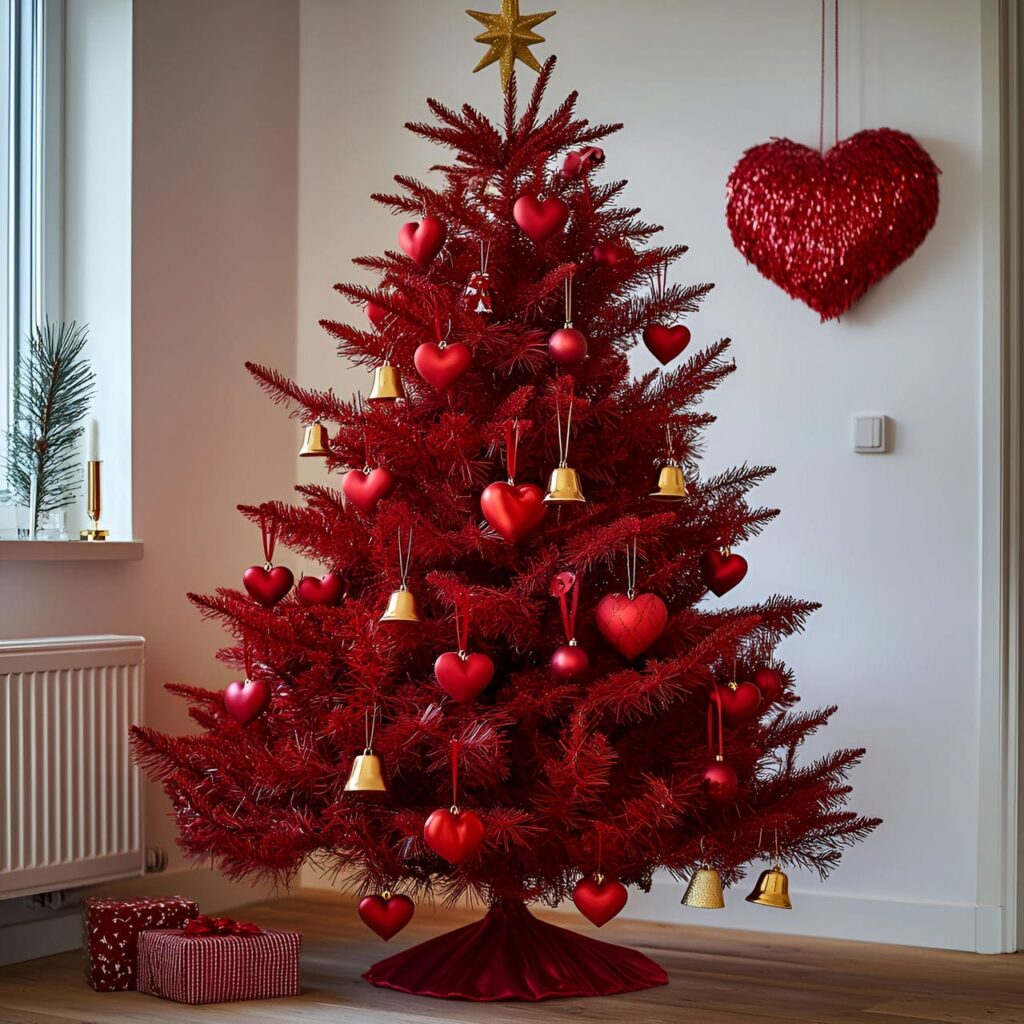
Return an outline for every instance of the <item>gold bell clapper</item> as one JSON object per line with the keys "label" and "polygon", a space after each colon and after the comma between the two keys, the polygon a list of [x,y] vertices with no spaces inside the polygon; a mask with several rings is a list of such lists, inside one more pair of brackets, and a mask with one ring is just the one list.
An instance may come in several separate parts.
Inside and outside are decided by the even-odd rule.
{"label": "gold bell clapper", "polygon": [[781,870],[781,866],[777,863],[770,869],[762,871],[752,892],[745,898],[747,902],[759,905],[778,909],[791,910],[792,906],[788,892],[788,876]]}
{"label": "gold bell clapper", "polygon": [[374,380],[368,399],[372,401],[396,400],[405,397],[404,391],[400,375],[397,368],[386,362],[374,370]]}
{"label": "gold bell clapper", "polygon": [[327,457],[330,453],[327,430],[321,422],[317,420],[305,427],[303,442],[299,452],[299,457]]}
{"label": "gold bell clapper", "polygon": [[674,463],[667,463],[660,470],[655,490],[647,496],[652,499],[663,501],[679,501],[689,496],[683,472],[680,466]]}
{"label": "gold bell clapper", "polygon": [[371,748],[365,748],[363,753],[355,757],[348,779],[344,788],[345,792],[387,792],[387,786],[384,779],[380,757],[372,753]]}
{"label": "gold bell clapper", "polygon": [[702,909],[721,909],[725,907],[721,877],[716,869],[711,868],[705,865],[694,872],[681,900],[681,904],[688,907]]}
{"label": "gold bell clapper", "polygon": [[585,503],[586,500],[581,490],[578,475],[575,469],[565,466],[558,466],[550,475],[548,491],[542,501],[549,503],[566,503],[570,502]]}
{"label": "gold bell clapper", "polygon": [[403,586],[391,593],[386,609],[382,615],[380,621],[385,622],[421,622],[416,596]]}

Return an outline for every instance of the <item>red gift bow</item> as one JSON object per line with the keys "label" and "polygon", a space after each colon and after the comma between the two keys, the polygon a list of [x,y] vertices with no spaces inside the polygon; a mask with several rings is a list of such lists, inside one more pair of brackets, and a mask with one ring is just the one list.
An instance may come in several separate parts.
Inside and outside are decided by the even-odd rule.
{"label": "red gift bow", "polygon": [[263,932],[259,926],[251,922],[243,922],[225,917],[212,917],[205,915],[199,915],[187,922],[185,929],[185,936],[228,935],[258,935]]}

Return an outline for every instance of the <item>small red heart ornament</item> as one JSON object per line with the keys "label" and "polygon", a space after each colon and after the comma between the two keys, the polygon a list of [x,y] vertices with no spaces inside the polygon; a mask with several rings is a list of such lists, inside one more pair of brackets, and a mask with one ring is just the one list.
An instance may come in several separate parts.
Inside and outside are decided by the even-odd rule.
{"label": "small red heart ornament", "polygon": [[685,325],[666,326],[659,324],[650,324],[644,327],[643,336],[645,345],[663,365],[667,364],[684,350],[691,340],[691,333]]}
{"label": "small red heart ornament", "polygon": [[584,878],[577,883],[572,894],[573,901],[579,911],[597,927],[601,927],[616,916],[624,907],[628,898],[628,890],[618,880],[606,878],[599,882],[594,878]]}
{"label": "small red heart ornament", "polygon": [[489,524],[508,542],[515,543],[538,525],[544,518],[546,507],[543,503],[543,493],[538,485],[530,484],[515,485],[497,481],[487,486],[481,494],[480,502],[482,513]]}
{"label": "small red heart ornament", "polygon": [[713,548],[705,554],[702,560],[702,574],[706,587],[720,597],[736,586],[746,575],[748,568],[747,560],[740,555]]}
{"label": "small red heart ornament", "polygon": [[785,680],[782,672],[776,668],[766,667],[760,667],[755,671],[754,682],[761,692],[762,698],[766,703],[771,703],[777,700],[782,693]]}
{"label": "small red heart ornament", "polygon": [[436,659],[434,667],[435,677],[438,683],[452,699],[459,703],[470,703],[491,683],[494,672],[494,665],[491,657],[481,653],[470,653],[463,657],[457,652],[445,652]]}
{"label": "small red heart ornament", "polygon": [[438,343],[426,342],[418,346],[414,354],[414,365],[421,377],[428,383],[440,390],[444,390],[464,374],[469,367],[471,360],[471,352],[465,344],[457,342],[441,347]]}
{"label": "small red heart ornament", "polygon": [[386,941],[402,930],[414,916],[415,905],[412,899],[403,894],[392,895],[387,899],[380,895],[375,894],[364,897],[358,905],[358,913],[364,923]]}
{"label": "small red heart ornament", "polygon": [[271,700],[271,687],[265,679],[246,680],[231,682],[224,691],[223,698],[226,711],[240,724],[246,725],[258,718],[265,710]]}
{"label": "small red heart ornament", "polygon": [[755,716],[762,699],[762,694],[760,690],[754,683],[745,681],[718,686],[718,690],[723,718],[728,725],[735,727]]}
{"label": "small red heart ornament", "polygon": [[441,249],[447,236],[447,227],[442,221],[431,215],[426,215],[421,222],[411,222],[402,226],[399,233],[399,245],[419,266],[428,266]]}
{"label": "small red heart ornament", "polygon": [[542,202],[536,196],[527,194],[519,197],[513,206],[513,216],[516,223],[536,244],[551,237],[563,229],[568,222],[570,211],[566,203],[558,197],[549,197]]}
{"label": "small red heart ornament", "polygon": [[642,593],[632,598],[624,594],[610,594],[602,598],[596,609],[596,622],[605,639],[621,654],[629,659],[635,658],[654,643],[666,627],[668,620],[668,611],[663,601],[656,594]]}
{"label": "small red heart ornament", "polygon": [[938,169],[931,157],[912,136],[890,128],[862,131],[838,143],[822,155],[817,150],[782,138],[749,149],[735,166],[728,180],[727,222],[736,248],[762,275],[819,313],[822,321],[838,317],[868,290],[916,251],[936,221],[939,204]]}
{"label": "small red heart ornament", "polygon": [[243,575],[243,585],[253,599],[266,608],[273,607],[291,590],[294,580],[292,572],[287,567],[279,566],[268,568],[257,565],[247,568]]}
{"label": "small red heart ornament", "polygon": [[448,809],[443,808],[432,812],[425,822],[423,832],[425,842],[432,850],[445,860],[452,864],[459,864],[472,856],[480,849],[485,833],[485,827],[479,816],[473,810],[460,810],[457,814]]}
{"label": "small red heart ornament", "polygon": [[332,571],[320,578],[312,576],[304,576],[300,579],[295,592],[301,604],[308,606],[317,605],[336,605],[343,595],[344,589],[344,581],[339,573]]}
{"label": "small red heart ornament", "polygon": [[371,513],[379,501],[389,496],[392,492],[396,482],[393,474],[385,468],[379,467],[367,472],[360,470],[352,470],[345,474],[342,481],[342,490],[347,500],[365,514]]}

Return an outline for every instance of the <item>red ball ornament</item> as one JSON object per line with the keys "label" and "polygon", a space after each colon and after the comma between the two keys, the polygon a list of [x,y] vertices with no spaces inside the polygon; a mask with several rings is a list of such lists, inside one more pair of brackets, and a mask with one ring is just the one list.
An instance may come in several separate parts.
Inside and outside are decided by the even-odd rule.
{"label": "red ball ornament", "polygon": [[548,341],[548,352],[554,362],[560,365],[569,367],[577,365],[584,360],[587,354],[588,344],[586,336],[580,331],[568,324],[551,334]]}
{"label": "red ball ornament", "polygon": [[265,608],[273,607],[291,590],[294,580],[293,574],[288,568],[281,566],[272,567],[255,565],[246,569],[243,575],[243,585],[253,599]]}
{"label": "red ball ornament", "polygon": [[666,627],[668,620],[668,611],[663,601],[656,594],[642,593],[633,597],[623,594],[610,594],[601,599],[596,610],[596,622],[605,639],[621,654],[629,659],[635,658],[654,643]]}
{"label": "red ball ornament", "polygon": [[938,169],[929,154],[909,134],[886,128],[864,131],[840,142],[822,156],[817,150],[782,138],[748,149],[728,178],[727,222],[736,248],[765,277],[820,314],[822,321],[840,316],[871,287],[908,258],[922,242],[935,223],[939,204]]}
{"label": "red ball ornament", "polygon": [[704,771],[701,784],[704,791],[712,801],[722,804],[732,802],[737,796],[739,789],[739,782],[735,770],[728,764],[722,760],[715,759]]}
{"label": "red ball ornament", "polygon": [[581,879],[574,888],[572,895],[573,901],[580,913],[595,925],[601,927],[621,912],[627,902],[628,894],[626,887],[616,879],[605,878],[599,874],[597,876]]}
{"label": "red ball ornament", "polygon": [[361,900],[358,906],[358,913],[364,923],[386,941],[402,930],[414,916],[415,905],[411,898],[403,894],[392,894],[387,892],[382,895],[368,895]]}
{"label": "red ball ornament", "polygon": [[379,467],[371,470],[352,470],[345,474],[342,481],[342,490],[347,500],[363,513],[368,514],[372,512],[379,501],[389,496],[394,489],[396,481],[394,476],[387,468]]}
{"label": "red ball ornament", "polygon": [[428,266],[441,249],[445,241],[447,233],[447,226],[436,217],[427,214],[421,222],[411,222],[403,225],[399,233],[399,245],[420,267]]}
{"label": "red ball ornament", "polygon": [[229,715],[242,725],[246,725],[255,720],[265,711],[271,700],[271,687],[265,679],[246,680],[231,682],[224,691],[223,697],[225,708]]}
{"label": "red ball ornament", "polygon": [[296,589],[296,593],[300,603],[307,606],[318,605],[336,605],[342,598],[344,591],[344,581],[339,573],[332,571],[318,579],[312,576],[304,576],[300,579]]}
{"label": "red ball ornament", "polygon": [[586,652],[574,643],[560,645],[553,653],[550,664],[552,673],[557,679],[568,680],[577,679],[584,675],[589,669],[589,658]]}
{"label": "red ball ornament", "polygon": [[549,197],[542,202],[536,196],[527,194],[519,197],[513,206],[513,217],[517,225],[536,243],[544,241],[563,230],[568,221],[570,212],[566,203],[558,197]]}
{"label": "red ball ornament", "polygon": [[650,324],[644,327],[643,336],[645,345],[663,365],[668,364],[686,348],[691,339],[691,333],[685,325],[666,326],[659,324]]}
{"label": "red ball ornament", "polygon": [[781,671],[771,667],[761,667],[756,670],[754,676],[754,682],[760,691],[762,698],[766,704],[776,702],[783,690],[785,679]]}
{"label": "red ball ornament", "polygon": [[536,484],[514,484],[498,481],[487,486],[481,494],[480,502],[482,513],[489,524],[508,542],[515,543],[537,526],[544,518],[546,507],[543,502],[543,492]]}
{"label": "red ball ornament", "polygon": [[433,811],[425,822],[423,832],[425,843],[442,858],[452,864],[459,864],[476,854],[482,844],[485,832],[485,827],[480,817],[473,810],[443,809]]}
{"label": "red ball ornament", "polygon": [[718,693],[722,716],[726,724],[732,727],[740,725],[752,718],[757,713],[762,697],[760,689],[752,682],[734,682],[718,687]]}
{"label": "red ball ornament", "polygon": [[731,553],[726,549],[712,549],[705,554],[702,560],[702,574],[705,585],[714,593],[720,597],[736,586],[746,575],[748,568],[747,562],[743,556]]}
{"label": "red ball ornament", "polygon": [[414,354],[414,366],[424,380],[439,390],[444,390],[462,376],[469,368],[471,361],[471,353],[468,347],[459,341],[444,346],[431,342],[425,342],[418,346]]}
{"label": "red ball ornament", "polygon": [[457,652],[446,652],[435,660],[434,671],[436,680],[443,690],[457,703],[470,703],[490,684],[494,674],[494,664],[490,657],[482,653],[461,654]]}

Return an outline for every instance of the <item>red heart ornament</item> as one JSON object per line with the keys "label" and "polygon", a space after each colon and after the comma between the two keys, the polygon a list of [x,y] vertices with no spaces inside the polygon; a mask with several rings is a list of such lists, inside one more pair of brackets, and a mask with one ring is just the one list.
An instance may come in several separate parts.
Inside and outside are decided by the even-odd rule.
{"label": "red heart ornament", "polygon": [[380,895],[368,895],[361,900],[358,906],[358,913],[364,923],[386,941],[402,930],[412,918],[415,910],[415,903],[405,894],[397,894],[385,899]]}
{"label": "red heart ornament", "polygon": [[390,310],[370,300],[366,304],[366,311],[368,318],[373,326],[379,329],[391,314]]}
{"label": "red heart ornament", "polygon": [[247,568],[243,575],[243,585],[253,599],[265,608],[274,607],[290,590],[294,581],[293,573],[286,567],[278,566],[268,569],[258,565]]}
{"label": "red heart ornament", "polygon": [[551,237],[563,229],[568,222],[570,211],[566,203],[558,197],[549,197],[542,202],[536,196],[527,194],[519,197],[513,206],[513,216],[516,223],[536,244]]}
{"label": "red heart ornament", "polygon": [[439,390],[443,390],[463,375],[469,367],[471,360],[471,353],[468,347],[460,342],[451,343],[444,347],[432,342],[419,344],[414,354],[414,366],[424,380]]}
{"label": "red heart ornament", "polygon": [[246,680],[231,682],[224,691],[223,698],[226,711],[240,724],[246,725],[258,718],[265,710],[271,700],[271,687],[265,679]]}
{"label": "red heart ornament", "polygon": [[448,809],[438,809],[429,816],[424,825],[423,833],[426,844],[436,853],[451,864],[458,864],[472,856],[478,851],[484,838],[485,828],[479,816],[473,810],[461,810],[457,814]]}
{"label": "red heart ornament", "polygon": [[785,679],[782,672],[776,668],[762,667],[756,670],[754,676],[754,683],[759,688],[763,700],[767,703],[774,703],[782,693]]}
{"label": "red heart ornament", "polygon": [[572,894],[573,901],[579,911],[597,927],[601,927],[616,916],[624,907],[628,898],[628,892],[625,886],[617,880],[605,878],[600,882],[593,878],[584,878],[577,883]]}
{"label": "red heart ornament", "polygon": [[691,340],[691,333],[685,325],[676,325],[668,327],[660,324],[650,324],[644,327],[643,336],[645,345],[663,365],[667,364],[684,350]]}
{"label": "red heart ornament", "polygon": [[452,699],[459,703],[470,703],[491,683],[494,672],[494,665],[491,657],[481,653],[471,653],[462,658],[457,652],[446,652],[436,659],[434,667],[435,677],[438,683]]}
{"label": "red heart ornament", "polygon": [[916,250],[935,223],[939,206],[938,169],[929,154],[909,134],[886,128],[859,132],[824,153],[784,138],[748,149],[733,170],[728,181],[727,221],[736,248],[762,275],[819,313],[823,321],[837,317]]}
{"label": "red heart ornament", "polygon": [[653,644],[663,632],[668,621],[668,611],[663,601],[656,594],[642,593],[632,598],[623,594],[610,594],[602,598],[596,609],[596,623],[607,641],[621,654],[629,659],[635,658]]}
{"label": "red heart ornament", "polygon": [[347,500],[365,514],[371,513],[379,501],[387,497],[392,493],[396,481],[392,473],[387,468],[379,467],[367,472],[360,470],[352,470],[345,474],[342,481],[342,490]]}
{"label": "red heart ornament", "polygon": [[319,579],[312,576],[304,576],[300,579],[296,589],[296,593],[299,600],[303,605],[336,605],[343,595],[344,589],[344,581],[339,573],[331,571]]}
{"label": "red heart ornament", "polygon": [[754,683],[745,681],[718,686],[718,691],[723,719],[730,727],[735,727],[752,718],[756,713],[763,697],[760,690]]}
{"label": "red heart ornament", "polygon": [[447,229],[444,223],[432,215],[426,215],[421,222],[411,222],[402,226],[399,233],[399,245],[419,266],[427,266],[441,249],[446,239]]}
{"label": "red heart ornament", "polygon": [[543,493],[538,485],[528,484],[513,485],[499,481],[487,486],[481,494],[480,502],[482,513],[487,521],[506,541],[515,543],[540,523],[545,515],[546,507],[543,503]]}
{"label": "red heart ornament", "polygon": [[724,552],[718,549],[712,549],[705,554],[702,560],[702,574],[706,587],[720,597],[737,585],[746,575],[748,568],[747,561],[741,555]]}

